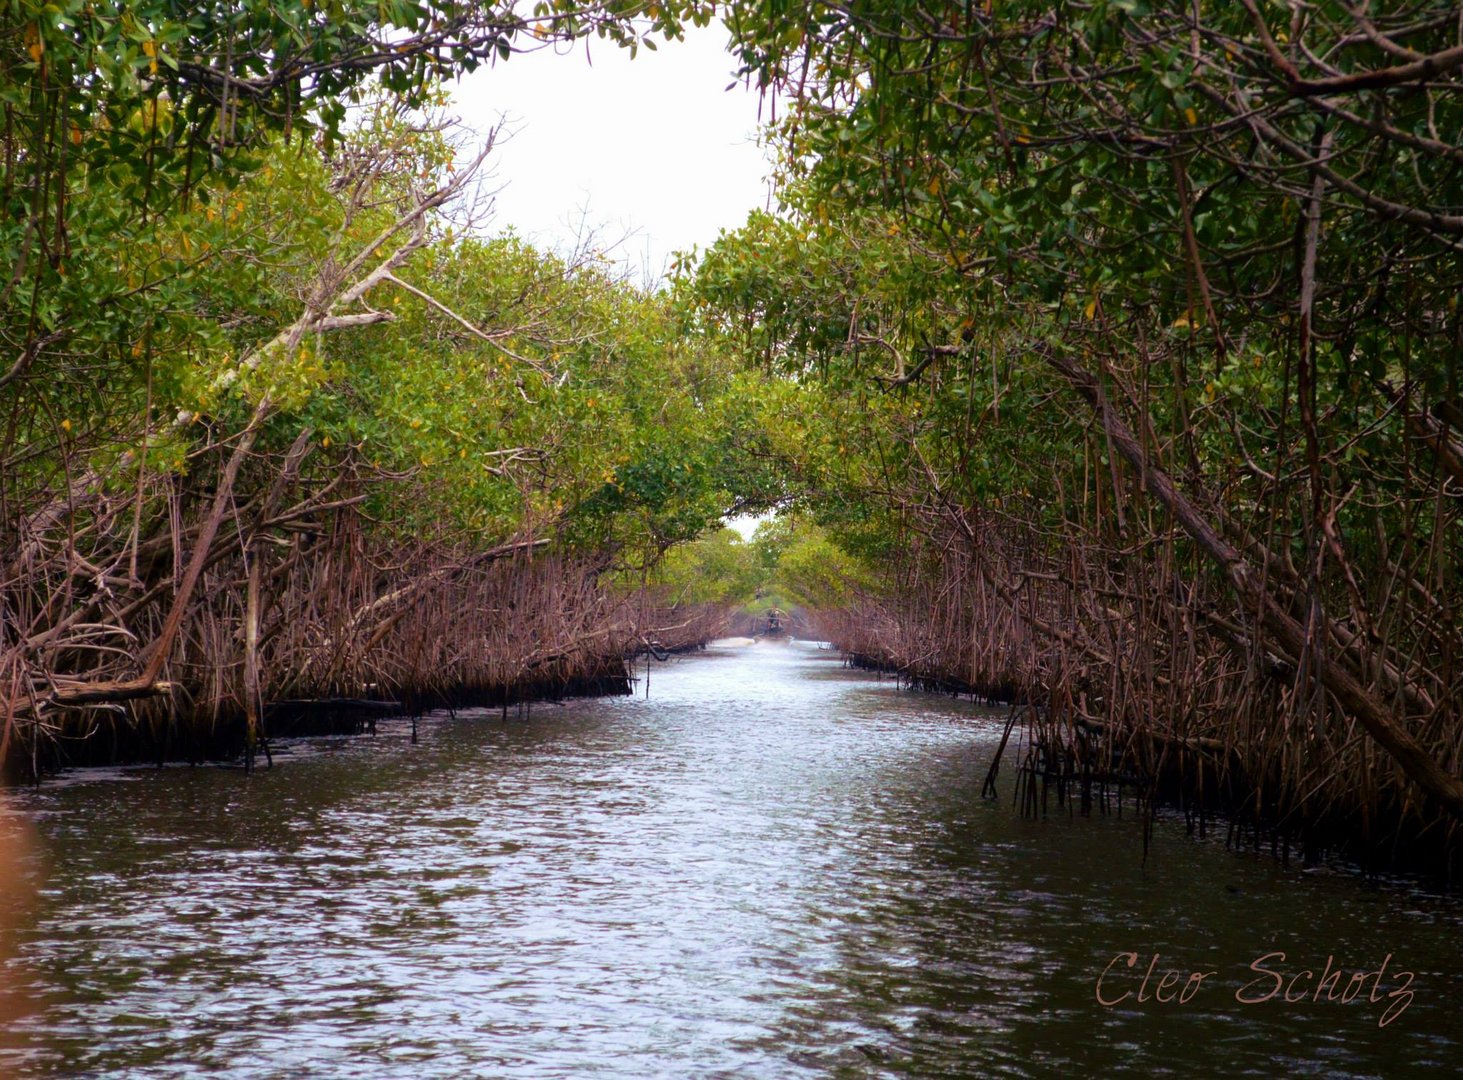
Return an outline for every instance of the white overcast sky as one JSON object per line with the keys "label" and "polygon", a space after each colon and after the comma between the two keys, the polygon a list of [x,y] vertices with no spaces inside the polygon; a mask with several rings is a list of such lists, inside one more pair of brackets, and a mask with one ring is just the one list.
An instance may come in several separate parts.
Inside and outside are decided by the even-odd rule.
{"label": "white overcast sky", "polygon": [[451,87],[455,110],[470,127],[485,133],[502,115],[512,135],[493,154],[496,213],[488,228],[492,233],[511,227],[538,246],[550,249],[572,248],[583,215],[606,244],[628,237],[611,255],[629,267],[638,281],[658,279],[675,251],[708,246],[722,229],[740,226],[751,208],[766,206],[769,163],[756,141],[759,97],[739,84],[728,92],[736,65],[720,22],[702,30],[688,26],[684,42],[659,43],[656,51],[641,49],[635,59],[611,43],[595,39],[564,54],[546,49],[483,68]]}
{"label": "white overcast sky", "polygon": [[[675,252],[710,246],[721,230],[739,228],[752,208],[767,207],[770,163],[756,141],[760,98],[740,84],[728,91],[737,62],[726,50],[728,35],[719,22],[703,30],[688,26],[684,42],[659,43],[655,51],[641,49],[632,61],[626,51],[598,38],[562,54],[548,48],[481,69],[451,87],[454,109],[470,127],[483,134],[504,117],[510,136],[494,151],[489,187],[498,189],[489,233],[511,228],[543,249],[572,249],[583,223],[596,230],[603,244],[625,241],[609,253],[641,284],[651,284],[662,276]],[[734,518],[731,525],[748,538],[761,518]]]}

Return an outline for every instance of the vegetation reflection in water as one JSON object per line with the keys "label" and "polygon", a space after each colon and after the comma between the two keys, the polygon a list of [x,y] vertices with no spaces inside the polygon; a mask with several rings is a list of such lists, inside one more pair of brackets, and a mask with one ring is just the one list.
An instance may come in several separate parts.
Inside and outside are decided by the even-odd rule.
{"label": "vegetation reflection in water", "polygon": [[[406,727],[386,724],[375,739],[299,742],[278,769],[249,779],[222,769],[129,770],[57,781],[19,796],[13,817],[34,820],[43,873],[20,921],[7,971],[25,1015],[7,1025],[0,1072],[121,1074],[622,1076],[1049,1075],[1131,1069],[1150,1074],[1410,1075],[1458,1056],[1459,914],[1452,902],[1365,887],[1343,873],[1305,874],[1161,827],[1146,867],[1133,817],[1032,821],[978,797],[1001,718],[951,698],[912,694],[848,670],[810,644],[714,647],[707,655],[656,667],[650,698],[567,702],[503,721],[496,711],[435,718],[412,747]],[[1388,999],[1237,1001],[1262,956],[1287,978],[1305,969],[1373,970],[1390,955],[1384,990],[1411,971],[1411,1002],[1383,1027]],[[1213,972],[1180,1004],[1171,979],[1161,1003],[1152,996],[1166,971]]]}

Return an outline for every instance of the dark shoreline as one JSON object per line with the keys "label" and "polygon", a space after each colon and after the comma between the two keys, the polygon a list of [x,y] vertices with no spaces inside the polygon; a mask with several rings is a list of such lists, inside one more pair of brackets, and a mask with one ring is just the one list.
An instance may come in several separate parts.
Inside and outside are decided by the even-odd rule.
{"label": "dark shoreline", "polygon": [[377,721],[390,718],[419,718],[432,711],[477,708],[499,708],[574,698],[625,696],[634,692],[629,660],[605,658],[588,665],[579,673],[565,677],[528,676],[505,686],[460,685],[449,689],[401,693],[390,699],[294,699],[265,705],[265,733],[252,764],[248,759],[246,720],[242,709],[234,710],[203,728],[192,724],[183,710],[172,710],[162,724],[126,724],[117,717],[99,723],[87,737],[50,740],[21,771],[12,760],[12,773],[3,778],[3,785],[27,785],[64,769],[171,763],[238,765],[268,765],[268,740],[326,736],[350,736],[374,733]]}
{"label": "dark shoreline", "polygon": [[1338,860],[1367,881],[1396,875],[1442,893],[1458,893],[1463,885],[1463,861],[1445,823],[1409,830],[1402,806],[1376,806],[1369,822],[1359,814],[1312,821],[1289,820],[1272,795],[1280,785],[1249,774],[1233,749],[1222,766],[1210,753],[1182,746],[1159,746],[1165,738],[1157,732],[1147,732],[1145,754],[1114,755],[1106,768],[1095,768],[1089,731],[1071,738],[1043,715],[1039,704],[1021,700],[1014,685],[973,686],[961,678],[925,669],[914,671],[890,658],[842,650],[846,666],[895,677],[901,689],[970,699],[987,707],[1009,707],[1017,718],[1014,727],[1027,727],[1024,760],[1007,762],[1006,776],[1015,775],[1015,802],[1030,817],[1102,813],[1148,812],[1148,828],[1161,812],[1181,814],[1189,835],[1204,838],[1223,828],[1226,847],[1235,852],[1268,853],[1287,867],[1293,859],[1306,868]]}

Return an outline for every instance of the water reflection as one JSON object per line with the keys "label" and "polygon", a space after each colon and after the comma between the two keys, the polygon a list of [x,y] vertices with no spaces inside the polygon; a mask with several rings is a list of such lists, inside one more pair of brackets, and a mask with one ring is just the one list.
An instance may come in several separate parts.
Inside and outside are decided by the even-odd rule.
{"label": "water reflection", "polygon": [[[35,1076],[90,1071],[151,1075],[564,1076],[1045,1075],[1093,1072],[1404,1075],[1457,1056],[1460,955],[1457,906],[1325,875],[1305,876],[1161,829],[1146,868],[1132,819],[1026,821],[978,794],[1001,721],[952,699],[902,694],[802,645],[727,649],[655,669],[651,697],[536,707],[527,722],[482,712],[434,720],[414,747],[405,727],[386,725],[376,739],[299,744],[284,767],[250,778],[219,770],[126,771],[20,795],[52,868],[23,914],[7,976],[25,992],[31,1010],[0,1037],[0,1061]],[[1381,1007],[1368,1001],[1238,1004],[1251,961],[1274,949],[1315,968],[1330,954],[1351,970],[1391,954],[1417,972],[1415,1001],[1394,1025],[1377,1027]],[[1130,999],[1109,1010],[1095,1001],[1096,976],[1122,951],[1217,975],[1183,1006]]]}

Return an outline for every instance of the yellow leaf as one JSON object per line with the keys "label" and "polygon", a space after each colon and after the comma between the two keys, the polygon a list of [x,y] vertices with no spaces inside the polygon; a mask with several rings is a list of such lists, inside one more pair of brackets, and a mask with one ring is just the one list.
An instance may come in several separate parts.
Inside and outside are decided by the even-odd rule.
{"label": "yellow leaf", "polygon": [[1094,318],[1098,302],[1098,298],[1095,293],[1084,309],[1084,316],[1090,320]]}
{"label": "yellow leaf", "polygon": [[155,57],[157,53],[156,43],[152,39],[142,43],[142,48],[145,55],[149,57]]}
{"label": "yellow leaf", "polygon": [[1184,114],[1188,122],[1191,126],[1196,125],[1198,121],[1196,109],[1189,107],[1184,110]]}

